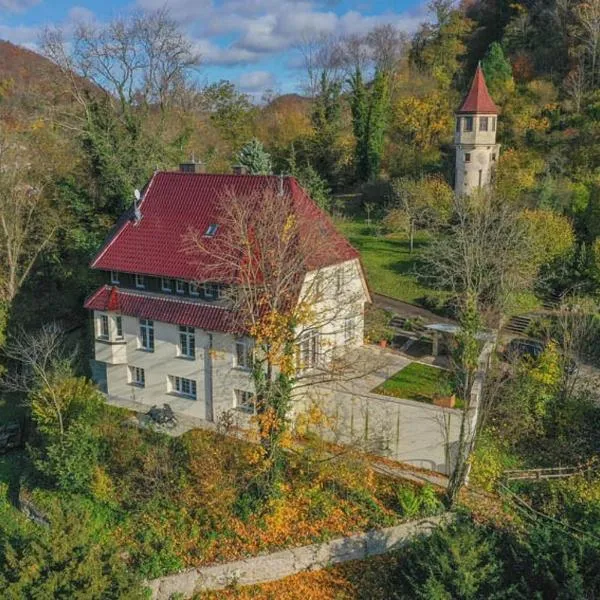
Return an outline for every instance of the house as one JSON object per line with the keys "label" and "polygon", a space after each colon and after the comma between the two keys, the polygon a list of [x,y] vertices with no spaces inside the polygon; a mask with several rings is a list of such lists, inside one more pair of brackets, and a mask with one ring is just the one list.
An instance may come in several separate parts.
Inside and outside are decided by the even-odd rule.
{"label": "house", "polygon": [[363,344],[364,305],[370,298],[358,254],[336,230],[327,216],[315,206],[294,178],[240,174],[222,175],[199,173],[193,164],[185,164],[176,172],[156,172],[146,187],[138,207],[122,218],[92,263],[92,268],[104,272],[105,284],[86,300],[85,305],[93,314],[95,337],[95,359],[109,396],[140,402],[149,406],[169,403],[176,411],[211,421],[218,420],[223,412],[234,409],[243,413],[253,412],[253,382],[249,371],[254,340],[236,325],[230,295],[221,283],[216,282],[183,251],[183,238],[190,229],[205,233],[217,247],[224,232],[220,226],[219,209],[225,193],[251,197],[268,189],[277,189],[291,199],[295,211],[310,211],[311,221],[323,235],[334,241],[335,251],[319,257],[304,275],[304,287],[313,283],[324,273],[335,274],[336,288],[318,299],[328,311],[335,307],[335,318],[308,329],[298,340],[298,369],[310,371],[339,352]]}
{"label": "house", "polygon": [[456,195],[469,194],[477,189],[489,186],[499,157],[500,145],[496,143],[497,121],[499,110],[489,93],[482,68],[479,64],[474,77],[470,89],[461,106],[456,113],[456,125],[454,142],[456,155],[455,191]]}

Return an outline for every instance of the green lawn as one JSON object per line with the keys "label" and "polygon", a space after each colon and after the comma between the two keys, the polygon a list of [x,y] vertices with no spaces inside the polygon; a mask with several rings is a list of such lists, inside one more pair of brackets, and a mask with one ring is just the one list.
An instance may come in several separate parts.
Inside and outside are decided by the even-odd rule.
{"label": "green lawn", "polygon": [[336,225],[352,244],[361,254],[362,260],[367,273],[368,281],[372,291],[396,298],[407,302],[414,303],[420,298],[426,295],[436,295],[435,291],[419,283],[415,274],[416,262],[419,252],[428,242],[428,234],[420,231],[415,237],[413,255],[409,251],[409,242],[407,236],[400,234],[378,234],[375,226],[369,226],[362,221],[354,220],[337,220]]}
{"label": "green lawn", "polygon": [[449,379],[449,374],[446,370],[414,362],[396,373],[382,384],[373,390],[376,393],[406,399],[415,400],[423,402],[432,403],[434,395],[443,391],[448,387]]}

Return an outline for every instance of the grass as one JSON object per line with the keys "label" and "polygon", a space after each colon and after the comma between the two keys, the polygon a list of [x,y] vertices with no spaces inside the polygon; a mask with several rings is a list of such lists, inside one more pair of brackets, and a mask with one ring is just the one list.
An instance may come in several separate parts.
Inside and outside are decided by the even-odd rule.
{"label": "grass", "polygon": [[439,368],[414,362],[403,369],[396,373],[372,391],[377,393],[394,397],[432,403],[434,395],[448,388],[449,380],[449,372]]}
{"label": "grass", "polygon": [[407,236],[402,234],[378,234],[376,226],[370,226],[359,220],[337,220],[336,225],[340,231],[360,253],[367,275],[369,285],[374,292],[386,295],[410,303],[416,303],[419,298],[428,295],[436,295],[440,293],[419,283],[415,274],[419,251],[426,246],[429,240],[429,235],[425,232],[418,232],[415,236],[413,253],[409,253],[409,241]]}

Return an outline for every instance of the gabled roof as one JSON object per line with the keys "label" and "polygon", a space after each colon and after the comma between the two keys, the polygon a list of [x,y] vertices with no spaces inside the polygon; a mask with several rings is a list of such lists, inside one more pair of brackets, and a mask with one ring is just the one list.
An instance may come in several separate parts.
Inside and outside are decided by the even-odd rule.
{"label": "gabled roof", "polygon": [[457,112],[459,114],[470,113],[498,114],[499,110],[490,96],[485,80],[482,68],[479,64],[472,82],[471,87],[460,108]]}
{"label": "gabled roof", "polygon": [[196,301],[152,295],[145,293],[130,291],[126,291],[105,285],[99,289],[85,301],[84,308],[100,311],[114,311],[126,315],[212,331],[231,333],[238,333],[232,312],[225,308]]}
{"label": "gabled roof", "polygon": [[[284,193],[292,198],[294,208],[311,220],[330,241],[327,256],[312,256],[314,264],[309,266],[314,269],[358,258],[358,253],[336,230],[328,216],[316,206],[293,177],[284,177],[282,181],[276,176],[198,174],[177,172],[156,172],[146,188],[140,207],[142,218],[138,223],[132,218],[123,218],[117,226],[114,233],[92,262],[91,268],[191,280],[210,280],[210,273],[206,271],[203,278],[202,265],[194,264],[183,250],[183,239],[190,229],[204,233],[211,224],[219,223],[218,213],[220,201],[228,193],[246,197],[250,197],[268,188],[278,189],[282,184]],[[213,243],[218,244],[220,231],[216,232]]]}

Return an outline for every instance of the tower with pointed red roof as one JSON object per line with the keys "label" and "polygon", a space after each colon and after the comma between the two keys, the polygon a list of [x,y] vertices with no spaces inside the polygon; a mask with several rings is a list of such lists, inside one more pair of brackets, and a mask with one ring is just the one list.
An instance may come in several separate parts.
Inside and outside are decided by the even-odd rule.
{"label": "tower with pointed red roof", "polygon": [[456,115],[455,143],[456,161],[455,191],[457,195],[471,193],[476,189],[485,187],[490,184],[500,151],[500,145],[496,143],[497,118],[500,111],[489,94],[482,68],[478,64],[470,89]]}

